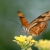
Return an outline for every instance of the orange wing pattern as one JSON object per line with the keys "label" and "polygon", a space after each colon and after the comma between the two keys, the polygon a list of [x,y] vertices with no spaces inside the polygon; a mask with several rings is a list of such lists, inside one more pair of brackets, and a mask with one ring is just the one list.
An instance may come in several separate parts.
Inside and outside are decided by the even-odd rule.
{"label": "orange wing pattern", "polygon": [[23,14],[19,11],[18,10],[18,15],[23,26],[25,26],[27,28],[29,24],[28,23]]}
{"label": "orange wing pattern", "polygon": [[[45,29],[47,25],[48,20],[50,20],[50,11],[48,11],[44,13],[31,22],[32,22],[29,24],[28,29],[29,29],[29,33],[32,34],[33,36],[37,36],[42,33],[41,32],[43,32]],[[33,24],[37,23],[36,25]],[[32,25],[33,25],[33,26]],[[31,26],[32,26],[32,27]]]}
{"label": "orange wing pattern", "polygon": [[48,11],[44,13],[31,22],[28,27],[29,27],[34,24],[40,22],[44,21],[42,22],[46,21],[45,22],[49,20],[50,20],[50,11]]}
{"label": "orange wing pattern", "polygon": [[40,22],[38,23],[34,26],[29,29],[29,33],[33,35],[33,36],[37,36],[42,33],[45,29],[47,25],[46,22]]}

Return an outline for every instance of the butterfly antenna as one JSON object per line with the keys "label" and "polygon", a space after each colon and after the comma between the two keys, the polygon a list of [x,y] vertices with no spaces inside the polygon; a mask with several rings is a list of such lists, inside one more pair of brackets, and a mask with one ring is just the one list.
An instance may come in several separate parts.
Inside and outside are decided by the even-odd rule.
{"label": "butterfly antenna", "polygon": [[9,18],[9,20],[10,20],[20,25],[22,25],[17,22]]}

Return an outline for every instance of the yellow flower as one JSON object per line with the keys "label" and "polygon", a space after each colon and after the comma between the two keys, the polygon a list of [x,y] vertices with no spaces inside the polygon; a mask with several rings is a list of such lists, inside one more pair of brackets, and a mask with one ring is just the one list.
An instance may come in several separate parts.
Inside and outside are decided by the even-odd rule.
{"label": "yellow flower", "polygon": [[45,49],[50,50],[50,40],[40,40],[34,45],[40,50],[41,49]]}
{"label": "yellow flower", "polygon": [[13,38],[15,38],[14,42],[15,40],[17,43],[17,41],[21,42],[25,41],[24,40],[23,36],[20,35],[20,37],[16,36]]}
{"label": "yellow flower", "polygon": [[15,40],[12,41],[16,42],[20,47],[21,45],[21,48],[26,48],[24,49],[29,48],[32,46],[32,45],[36,43],[36,42],[33,38],[32,36],[21,35],[19,36],[14,36]]}
{"label": "yellow flower", "polygon": [[31,40],[32,43],[36,42],[34,41],[36,40]]}

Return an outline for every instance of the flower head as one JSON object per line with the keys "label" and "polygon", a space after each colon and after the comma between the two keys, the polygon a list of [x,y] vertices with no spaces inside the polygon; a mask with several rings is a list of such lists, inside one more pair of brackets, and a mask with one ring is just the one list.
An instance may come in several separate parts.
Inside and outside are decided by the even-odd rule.
{"label": "flower head", "polygon": [[44,50],[50,50],[50,40],[39,40],[35,45],[39,50],[43,49]]}
{"label": "flower head", "polygon": [[20,47],[21,45],[21,48],[30,48],[33,44],[37,43],[36,42],[33,38],[32,36],[28,36],[24,35],[25,36],[21,35],[19,36],[14,36],[15,40],[12,41],[16,42]]}

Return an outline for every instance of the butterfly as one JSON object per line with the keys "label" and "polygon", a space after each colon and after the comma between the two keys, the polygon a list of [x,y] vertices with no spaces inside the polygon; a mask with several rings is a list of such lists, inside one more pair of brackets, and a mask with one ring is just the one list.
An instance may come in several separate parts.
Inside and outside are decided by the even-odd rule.
{"label": "butterfly", "polygon": [[28,22],[25,18],[22,12],[18,11],[18,15],[20,19],[22,26],[22,27],[25,32],[30,34],[34,36],[38,36],[39,35],[46,29],[47,23],[50,19],[50,11],[48,11],[44,13],[35,19],[30,23],[28,23]]}

